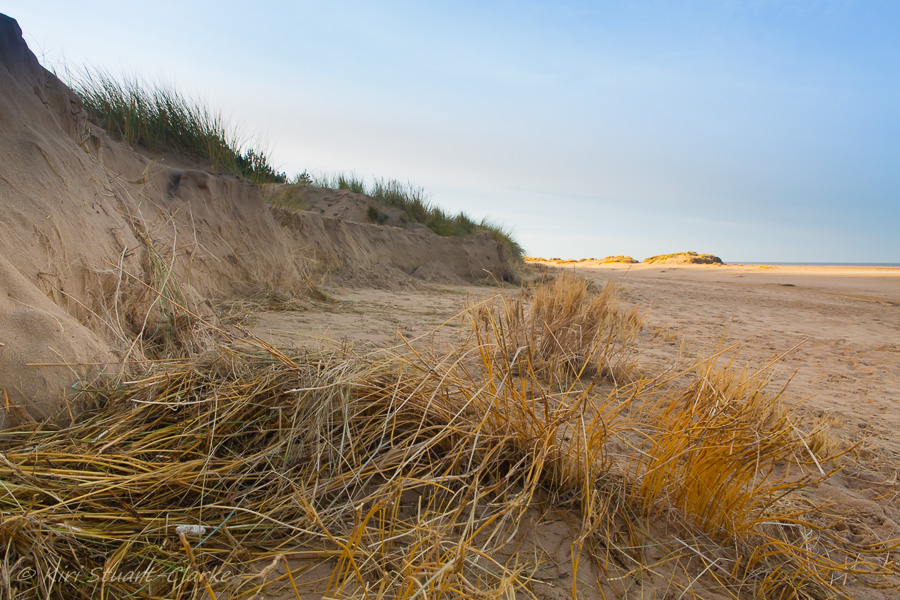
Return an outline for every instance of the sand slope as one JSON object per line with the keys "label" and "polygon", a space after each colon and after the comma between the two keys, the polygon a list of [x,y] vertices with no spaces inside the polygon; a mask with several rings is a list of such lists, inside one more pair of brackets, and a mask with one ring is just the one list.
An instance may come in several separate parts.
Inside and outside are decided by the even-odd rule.
{"label": "sand slope", "polygon": [[[209,316],[209,299],[273,292],[286,295],[305,294],[309,273],[339,266],[348,272],[367,273],[377,268],[393,270],[396,276],[441,279],[489,277],[484,267],[503,279],[512,271],[491,239],[443,240],[431,233],[348,223],[311,214],[273,217],[257,187],[233,177],[173,167],[138,153],[88,122],[79,100],[56,76],[42,68],[25,43],[16,21],[0,14],[0,278],[0,390],[10,397],[11,413],[0,411],[0,428],[24,412],[40,418],[60,410],[65,390],[92,371],[119,369],[115,361],[127,358],[134,338],[158,336],[162,319],[158,289],[175,295],[193,311]],[[438,269],[437,256],[450,267]],[[33,363],[66,365],[35,367]]]}

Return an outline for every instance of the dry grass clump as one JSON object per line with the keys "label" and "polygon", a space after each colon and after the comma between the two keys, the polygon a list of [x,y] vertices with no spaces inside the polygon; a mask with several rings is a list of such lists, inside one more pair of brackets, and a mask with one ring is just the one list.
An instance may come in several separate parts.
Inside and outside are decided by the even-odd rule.
{"label": "dry grass clump", "polygon": [[565,274],[546,286],[537,289],[532,299],[529,326],[533,332],[539,333],[538,355],[545,360],[560,360],[572,373],[587,374],[594,372],[615,379],[626,379],[632,367],[630,359],[635,339],[642,328],[642,317],[637,309],[623,310],[618,306],[616,285],[608,282],[598,293],[591,284],[570,274]]}
{"label": "dry grass clump", "polygon": [[676,393],[663,395],[659,403],[650,409],[648,421],[654,424],[646,445],[635,461],[641,466],[636,477],[636,494],[644,499],[649,510],[674,508],[711,537],[726,539],[751,531],[768,506],[765,502],[786,486],[794,486],[797,480],[771,476],[778,466],[796,455],[797,437],[789,413],[778,394],[767,394],[761,372],[751,375],[730,365],[719,367],[715,358],[701,365],[694,381]]}
{"label": "dry grass clump", "polygon": [[255,315],[262,311],[283,311],[306,312],[325,305],[334,304],[335,300],[310,277],[305,280],[306,292],[304,296],[291,295],[276,291],[262,291],[234,299],[225,299],[217,301],[214,305],[218,315],[220,323],[224,325],[246,325],[253,321]]}
{"label": "dry grass clump", "polygon": [[[79,422],[63,430],[41,425],[0,433],[3,520],[0,526],[3,567],[10,597],[190,596],[203,582],[194,569],[213,579],[225,570],[242,571],[219,592],[242,598],[258,591],[249,565],[286,555],[314,555],[329,563],[332,575],[319,591],[331,597],[363,597],[381,585],[390,598],[457,596],[460,591],[526,589],[528,578],[518,569],[498,564],[491,557],[506,543],[508,531],[542,493],[558,497],[591,488],[600,468],[607,429],[600,414],[585,418],[586,393],[560,394],[536,404],[531,385],[512,386],[507,378],[472,378],[457,354],[438,364],[412,356],[374,363],[338,355],[311,355],[292,359],[272,348],[261,354],[225,349],[201,360],[158,364],[154,374],[96,394],[97,406]],[[177,526],[191,526],[200,534],[189,540],[190,555],[179,541]],[[501,368],[485,353],[488,371]],[[135,582],[125,573],[149,573]]]}
{"label": "dry grass clump", "polygon": [[808,424],[807,430],[802,433],[803,444],[811,454],[817,457],[830,457],[857,452],[862,444],[862,440],[852,443],[842,437],[838,432],[841,428],[842,420],[834,414],[822,411],[814,411],[806,410],[802,416]]}
{"label": "dry grass clump", "polygon": [[274,183],[270,184],[264,184],[259,187],[264,200],[272,206],[292,211],[299,211],[304,210],[309,201],[309,191],[307,185],[299,184],[287,184]]}
{"label": "dry grass clump", "polygon": [[623,310],[618,305],[616,284],[608,283],[599,291],[595,285],[570,273],[562,273],[534,287],[527,304],[523,297],[513,302],[505,300],[500,305],[475,311],[472,326],[482,345],[502,347],[507,356],[516,356],[519,364],[546,378],[558,381],[567,381],[573,378],[596,377],[626,380],[633,365],[633,343],[642,326],[642,318],[637,309]]}
{"label": "dry grass clump", "polygon": [[[594,291],[575,278],[562,277],[534,293],[533,302],[487,302],[470,309],[473,338],[443,352],[419,348],[359,356],[346,352],[289,354],[253,339],[193,358],[154,362],[142,376],[89,393],[87,411],[69,428],[43,423],[0,432],[0,584],[9,598],[190,598],[202,595],[245,599],[280,590],[282,597],[381,598],[538,598],[545,592],[570,597],[633,597],[643,581],[662,585],[666,597],[822,598],[841,593],[839,576],[863,578],[868,586],[889,583],[898,570],[884,547],[850,558],[782,504],[777,495],[801,488],[804,478],[770,477],[798,446],[788,437],[789,412],[761,390],[764,381],[708,365],[693,383],[668,389],[646,379],[612,385],[600,393],[595,378],[573,377],[610,364],[607,350],[628,339],[640,320],[616,309],[613,290]],[[540,516],[552,509],[562,516],[570,564],[558,565],[559,585],[540,575],[552,559],[543,549],[541,537],[555,525]]]}
{"label": "dry grass clump", "polygon": [[[760,598],[819,598],[846,597],[837,578],[853,577],[872,587],[896,586],[897,565],[888,558],[891,548],[899,546],[896,540],[861,548],[848,547],[835,532],[815,524],[810,517],[817,507],[786,502],[784,498],[815,481],[827,479],[840,468],[826,472],[823,467],[851,449],[824,455],[825,447],[813,443],[820,428],[804,435],[795,425],[797,416],[782,400],[782,393],[767,392],[771,364],[752,373],[728,363],[721,367],[716,356],[699,364],[694,381],[657,395],[659,399],[641,409],[639,430],[646,436],[629,460],[632,497],[638,498],[648,519],[660,519],[670,527],[703,533],[695,542],[704,551],[706,567],[730,565],[726,572]],[[722,554],[722,547],[735,547],[736,555]]]}

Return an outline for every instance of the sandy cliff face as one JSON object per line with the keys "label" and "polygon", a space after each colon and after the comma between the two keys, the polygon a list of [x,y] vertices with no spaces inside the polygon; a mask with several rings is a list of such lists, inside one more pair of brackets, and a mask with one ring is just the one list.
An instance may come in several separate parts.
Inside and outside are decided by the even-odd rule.
{"label": "sandy cliff face", "polygon": [[[63,393],[88,372],[113,367],[136,335],[152,336],[159,319],[159,296],[152,289],[171,289],[177,280],[180,295],[196,310],[203,311],[206,298],[277,288],[288,293],[302,290],[302,278],[291,256],[290,240],[268,211],[256,187],[231,177],[221,177],[198,171],[172,169],[155,164],[88,123],[78,98],[55,76],[42,68],[28,49],[16,21],[0,15],[0,345],[0,393],[8,395],[14,417],[19,411],[43,418],[59,410]],[[28,366],[34,363],[69,363],[65,366]],[[7,424],[11,415],[0,411],[0,424]]]}
{"label": "sandy cliff face", "polygon": [[272,212],[293,238],[296,247],[301,249],[311,268],[316,271],[333,273],[343,279],[375,286],[407,277],[437,282],[485,281],[510,281],[514,276],[513,264],[506,257],[501,246],[485,233],[472,238],[440,237],[422,225],[405,228],[375,225],[348,220],[325,217],[313,212],[293,212],[276,209]]}
{"label": "sandy cliff face", "polygon": [[117,370],[136,336],[153,337],[161,320],[159,290],[175,293],[196,312],[209,313],[208,299],[276,290],[282,294],[304,293],[307,273],[337,268],[354,273],[381,267],[428,279],[507,279],[512,272],[498,245],[487,237],[469,240],[441,238],[427,231],[385,228],[307,214],[274,216],[260,196],[258,188],[237,178],[169,167],[144,157],[89,122],[76,95],[39,63],[24,41],[17,21],[0,14],[0,404],[0,428],[26,414],[41,418],[61,412],[67,390],[91,372]]}

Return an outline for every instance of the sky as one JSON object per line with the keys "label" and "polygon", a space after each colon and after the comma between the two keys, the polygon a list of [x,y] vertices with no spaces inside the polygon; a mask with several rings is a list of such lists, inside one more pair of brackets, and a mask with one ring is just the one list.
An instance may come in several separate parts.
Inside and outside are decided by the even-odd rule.
{"label": "sky", "polygon": [[440,207],[508,227],[530,256],[578,258],[625,254],[637,258],[688,250],[715,254],[727,261],[900,263],[900,2],[894,0],[703,0],[560,2],[497,1],[415,2],[139,2],[6,0],[0,11],[18,20],[31,50],[50,69],[91,67],[167,84],[223,113],[243,136],[263,144],[280,170],[321,174],[343,171],[367,178],[393,178],[424,187]]}

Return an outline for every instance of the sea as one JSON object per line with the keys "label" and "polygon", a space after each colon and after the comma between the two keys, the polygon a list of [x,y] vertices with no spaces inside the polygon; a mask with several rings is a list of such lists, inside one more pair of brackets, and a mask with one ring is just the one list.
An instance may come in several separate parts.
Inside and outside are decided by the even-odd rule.
{"label": "sea", "polygon": [[784,266],[815,266],[838,267],[900,267],[900,263],[868,263],[846,262],[784,262],[762,261],[726,261],[727,264],[761,265]]}

